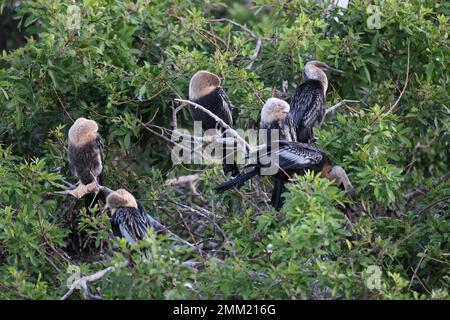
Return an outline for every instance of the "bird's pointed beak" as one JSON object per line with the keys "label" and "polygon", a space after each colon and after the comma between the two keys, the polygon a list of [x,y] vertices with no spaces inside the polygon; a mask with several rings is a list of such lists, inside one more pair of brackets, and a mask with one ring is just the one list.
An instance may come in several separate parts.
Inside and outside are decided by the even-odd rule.
{"label": "bird's pointed beak", "polygon": [[325,69],[331,72],[335,73],[340,74],[344,73],[344,71],[337,69],[325,64]]}

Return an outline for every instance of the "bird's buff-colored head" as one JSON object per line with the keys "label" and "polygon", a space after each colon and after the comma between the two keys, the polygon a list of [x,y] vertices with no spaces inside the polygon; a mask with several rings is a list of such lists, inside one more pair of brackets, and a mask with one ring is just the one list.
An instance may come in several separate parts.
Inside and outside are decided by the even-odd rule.
{"label": "bird's buff-colored head", "polygon": [[266,123],[270,123],[281,120],[285,119],[290,110],[290,106],[286,101],[276,98],[271,98],[266,101],[261,111],[261,122]]}
{"label": "bird's buff-colored head", "polygon": [[331,71],[337,73],[342,73],[342,71],[331,67],[325,63],[317,60],[312,60],[305,64],[302,73],[303,77],[305,81],[310,80],[317,80],[321,82],[324,88],[324,94],[325,96],[328,86],[328,80],[326,75],[324,71]]}
{"label": "bird's buff-colored head", "polygon": [[68,138],[70,143],[77,145],[82,145],[92,141],[97,138],[98,125],[95,121],[84,118],[78,118],[69,130]]}
{"label": "bird's buff-colored head", "polygon": [[200,98],[210,93],[218,87],[220,86],[221,82],[220,78],[216,75],[210,72],[206,71],[199,71],[190,79],[189,90],[189,99],[192,101],[198,100]]}
{"label": "bird's buff-colored head", "polygon": [[126,190],[124,189],[119,189],[109,194],[106,199],[106,205],[105,209],[110,209],[112,214],[113,213],[118,209],[116,208],[138,208],[138,205],[136,200],[133,195]]}

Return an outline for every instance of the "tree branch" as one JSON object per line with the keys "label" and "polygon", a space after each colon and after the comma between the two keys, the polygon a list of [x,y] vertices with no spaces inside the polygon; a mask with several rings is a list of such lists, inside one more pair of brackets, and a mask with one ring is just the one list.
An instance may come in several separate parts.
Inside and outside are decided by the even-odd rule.
{"label": "tree branch", "polygon": [[401,92],[399,96],[395,102],[391,107],[389,111],[391,112],[394,111],[401,99],[404,94],[409,81],[409,77],[410,61],[410,42],[408,39],[407,46],[407,65],[406,70],[405,83]]}
{"label": "tree branch", "polygon": [[359,103],[362,101],[358,100],[352,100],[344,99],[338,103],[326,109],[320,125],[322,125],[325,120],[326,115],[331,112],[340,107],[347,104],[348,103]]}
{"label": "tree branch", "polygon": [[202,106],[196,103],[189,100],[177,99],[174,100],[180,102],[189,104],[201,110],[207,114],[215,120],[227,131],[236,138],[240,142],[245,146],[247,150],[252,150],[252,148],[240,135],[220,118],[209,110]]}

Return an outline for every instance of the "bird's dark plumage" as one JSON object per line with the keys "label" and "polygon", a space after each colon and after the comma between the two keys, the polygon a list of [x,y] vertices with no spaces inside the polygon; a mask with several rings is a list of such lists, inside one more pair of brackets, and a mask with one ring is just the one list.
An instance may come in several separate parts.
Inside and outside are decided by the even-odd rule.
{"label": "bird's dark plumage", "polygon": [[324,87],[321,81],[315,80],[308,80],[301,85],[300,84],[291,100],[290,108],[294,124],[295,124],[297,133],[297,141],[302,142],[307,142],[312,136],[312,127],[320,125],[323,117],[324,111],[323,107],[325,103]]}
{"label": "bird's dark plumage", "polygon": [[326,70],[341,74],[343,72],[329,66],[325,63],[315,60],[307,62],[302,71],[304,82],[303,84],[299,85],[295,93],[290,102],[291,112],[293,116],[294,123],[297,129],[297,141],[302,142],[309,142],[313,140],[312,128],[315,126],[319,127],[325,112],[324,107],[326,94],[328,86],[328,80],[324,71]]}
{"label": "bird's dark plumage", "polygon": [[140,203],[127,191],[123,189],[120,189],[108,195],[106,200],[107,206],[111,211],[111,226],[114,236],[124,238],[129,242],[133,243],[144,238],[147,234],[147,229],[152,228],[151,220],[147,213]]}
{"label": "bird's dark plumage", "polygon": [[285,186],[285,182],[283,181],[278,180],[274,179],[274,186],[272,191],[271,204],[275,209],[275,210],[279,211],[283,205],[284,203],[284,199],[282,196],[283,193],[287,191],[286,187]]}
{"label": "bird's dark plumage", "polygon": [[[321,172],[324,176],[332,169],[328,158],[325,153],[313,145],[303,143],[288,141],[275,141],[274,145],[278,144],[278,147],[273,148],[267,152],[260,152],[257,163],[249,166],[252,170],[236,178],[226,182],[217,187],[215,191],[219,193],[227,190],[239,183],[242,183],[256,175],[269,175],[280,181],[287,182],[295,174],[302,175],[307,170],[311,170],[315,172]],[[268,171],[269,164],[275,167],[273,171]]]}
{"label": "bird's dark plumage", "polygon": [[[277,140],[296,141],[297,138],[292,116],[290,112],[290,107],[288,103],[283,100],[276,98],[269,98],[263,106],[261,113],[260,129],[266,129],[268,132],[262,132],[263,136],[267,133],[267,139],[264,141],[269,149],[272,141]],[[279,210],[284,202],[281,194],[287,190],[284,186],[284,182],[276,179],[274,179],[274,187],[272,193],[271,203],[273,207]]]}
{"label": "bird's dark plumage", "polygon": [[[220,86],[220,80],[218,76],[212,73],[205,71],[199,71],[191,78],[189,88],[189,99],[194,102],[202,106],[213,113],[225,122],[229,127],[233,126],[233,106],[225,92]],[[201,110],[190,105],[190,111],[194,121],[201,121],[203,130],[206,130],[218,128],[223,132],[223,128],[220,127],[216,120]],[[239,175],[239,168],[234,162],[234,155],[227,152],[225,144],[223,150],[223,169],[225,174],[231,171],[233,176]]]}
{"label": "bird's dark plumage", "polygon": [[78,118],[69,130],[68,145],[68,157],[70,169],[79,179],[84,185],[86,185],[94,181],[102,172],[102,156],[101,152],[102,146],[102,140],[98,132],[98,126],[95,121],[82,118]]}
{"label": "bird's dark plumage", "polygon": [[[95,121],[82,118],[78,118],[69,130],[68,141],[68,157],[70,169],[83,185],[87,185],[95,181],[99,184],[101,184],[103,167],[102,160],[102,140],[98,132],[98,126]],[[96,203],[100,199],[105,203],[105,195],[100,191],[97,195],[91,194],[85,195],[86,208],[88,209]]]}
{"label": "bird's dark plumage", "polygon": [[101,150],[102,146],[102,142],[101,138],[98,134],[95,139],[86,143],[82,145],[75,145],[69,142],[68,150],[69,162],[69,166],[73,174],[75,174],[84,185],[88,185],[89,183],[93,182],[94,178],[101,174],[102,166]]}
{"label": "bird's dark plumage", "polygon": [[[228,97],[224,91],[221,87],[217,87],[212,91],[208,94],[199,98],[193,102],[197,103],[212,112],[220,118],[227,124],[232,127],[233,121],[232,114],[233,106],[230,101]],[[192,117],[194,121],[201,121],[203,130],[213,129],[218,126],[217,121],[205,113],[201,110],[190,105],[190,110]]]}

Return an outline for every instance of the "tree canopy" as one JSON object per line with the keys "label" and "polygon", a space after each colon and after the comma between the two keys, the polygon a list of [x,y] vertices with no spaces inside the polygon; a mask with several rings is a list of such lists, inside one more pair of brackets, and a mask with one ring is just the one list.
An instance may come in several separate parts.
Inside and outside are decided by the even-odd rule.
{"label": "tree canopy", "polygon": [[[0,1],[0,36],[24,40],[5,42],[0,61],[0,299],[53,299],[65,296],[74,278],[107,271],[88,285],[89,291],[75,290],[66,296],[71,298],[140,299],[449,299],[450,272],[449,105],[448,2],[431,0],[352,0],[347,9],[329,5],[329,1],[244,1],[95,0],[73,1],[50,0]],[[341,75],[330,75],[326,106],[332,106],[348,98],[359,103],[345,103],[327,116],[321,129],[315,131],[319,145],[332,159],[346,170],[359,195],[354,201],[330,182],[310,172],[289,186],[285,204],[279,213],[269,207],[267,194],[272,190],[269,177],[235,191],[217,195],[212,189],[225,180],[218,165],[173,165],[170,160],[171,142],[166,130],[173,127],[173,110],[180,105],[175,99],[187,99],[189,79],[197,70],[208,70],[222,76],[222,86],[235,106],[238,128],[257,128],[262,105],[276,90],[290,96],[302,81],[301,71],[306,61],[318,59],[344,71]],[[173,233],[193,244],[194,248],[176,243],[169,233],[149,231],[149,237],[133,245],[112,237],[108,213],[98,207],[87,213],[82,201],[54,193],[64,188],[61,180],[76,182],[67,165],[67,131],[78,116],[93,119],[99,124],[105,150],[104,185],[112,189],[125,188],[136,196],[151,215]],[[178,127],[191,130],[193,124],[187,107],[178,112]],[[195,174],[195,185],[170,184],[166,180]],[[150,259],[140,259],[144,250]]]}

